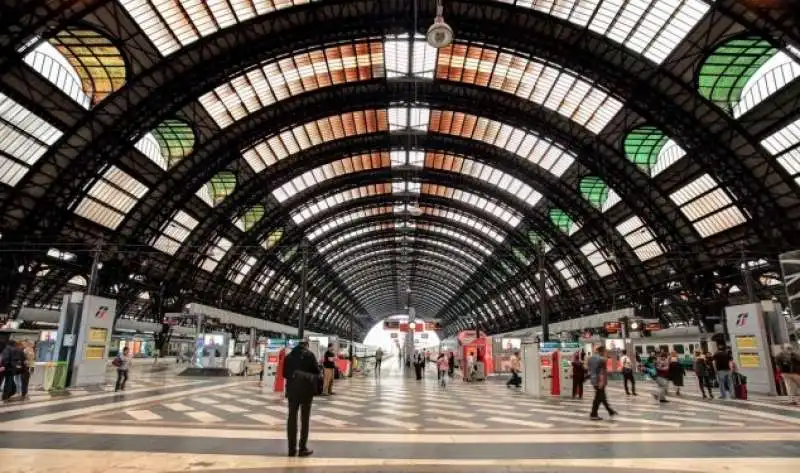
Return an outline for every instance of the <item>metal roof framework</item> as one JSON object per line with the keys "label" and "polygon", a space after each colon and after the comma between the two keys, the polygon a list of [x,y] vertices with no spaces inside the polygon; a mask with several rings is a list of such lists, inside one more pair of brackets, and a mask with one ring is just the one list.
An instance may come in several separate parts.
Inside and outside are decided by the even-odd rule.
{"label": "metal roof framework", "polygon": [[[412,288],[413,305],[450,324],[469,319],[473,302],[496,299],[501,317],[480,308],[476,321],[501,332],[532,322],[537,299],[520,296],[523,287],[534,291],[535,241],[541,238],[549,247],[544,262],[555,289],[546,295],[559,318],[575,316],[589,308],[613,306],[621,298],[637,302],[676,284],[693,295],[704,291],[689,275],[711,273],[743,254],[773,255],[797,246],[797,183],[760,144],[792,122],[800,110],[800,84],[795,80],[735,119],[697,93],[694,76],[712,47],[743,34],[760,36],[778,49],[800,45],[791,16],[772,12],[754,13],[738,2],[681,2],[681,8],[708,8],[672,51],[664,51],[662,35],[644,46],[636,38],[664,13],[653,8],[626,37],[615,33],[628,11],[618,11],[604,34],[597,24],[607,6],[599,1],[593,17],[579,7],[570,13],[543,10],[530,1],[446,1],[446,16],[457,32],[457,45],[493,63],[490,75],[497,74],[500,57],[570,73],[623,105],[603,125],[564,109],[568,102],[549,102],[496,83],[453,70],[416,71],[413,56],[405,73],[356,61],[358,74],[324,86],[311,84],[224,123],[196,100],[245,72],[291,58],[299,72],[298,57],[335,45],[381,44],[384,57],[405,38],[416,23],[410,1],[228,2],[234,17],[213,13],[211,22],[187,24],[157,40],[152,25],[137,24],[129,13],[135,2],[127,2],[84,2],[80,5],[25,14],[8,5],[20,28],[0,32],[3,62],[11,67],[0,78],[0,93],[65,133],[39,156],[14,186],[0,186],[0,203],[4,274],[2,304],[13,308],[29,302],[48,303],[79,274],[85,275],[91,249],[101,241],[105,261],[99,288],[122,299],[122,309],[138,314],[194,299],[291,323],[298,316],[301,249],[309,244],[312,328],[343,333],[351,316],[362,331],[369,320],[404,309],[403,282]],[[337,136],[297,150],[257,173],[242,153],[269,136],[337,114],[386,109],[388,117],[397,107],[479,116],[551,140],[575,156],[575,163],[559,175],[487,138],[431,126],[391,126]],[[128,70],[126,85],[86,111],[21,60],[19,49],[37,35],[46,37],[72,25],[101,30],[123,54]],[[362,153],[447,153],[490,167],[542,195],[530,206],[481,179],[441,167],[391,166],[350,173],[311,186],[280,203],[274,189],[318,167]],[[376,214],[341,224],[331,234],[343,234],[375,225],[386,242],[342,258],[335,270],[318,251],[323,242],[309,241],[307,231],[322,222],[366,209],[425,206],[466,215],[505,234],[500,244],[466,223],[410,212]],[[292,211],[332,194],[379,182],[445,187],[500,203],[523,217],[516,226],[458,200],[417,192],[376,194],[328,209],[297,226]],[[638,171],[620,144],[629,130],[643,124],[655,126],[685,149],[686,157],[655,178]],[[163,169],[132,144],[161,123],[174,118],[190,125],[197,137],[192,152]],[[745,223],[707,235],[697,223],[709,213],[695,204],[712,197],[740,210]],[[104,201],[119,216],[117,225],[87,221],[86,195],[98,200],[131,179],[140,185],[123,200]],[[196,221],[172,256],[153,250],[152,243],[181,211]],[[620,224],[635,215],[664,252],[643,262]],[[469,257],[450,251],[451,264],[426,257],[420,250],[441,252],[443,243],[466,250],[472,240],[492,249],[471,274],[464,270]],[[606,210],[593,205],[578,189],[585,176],[598,176],[622,201]],[[222,170],[237,179],[221,201],[210,207],[193,195]],[[567,235],[551,217],[553,209],[562,210],[581,228]],[[255,206],[264,209],[244,233],[234,222]],[[67,263],[47,257],[48,247],[73,251],[78,257]],[[681,186],[710,172],[711,184],[698,191]],[[432,4],[419,3],[419,18],[433,18]],[[284,237],[270,248],[263,240],[279,229]],[[359,235],[348,241],[368,243],[372,237]],[[667,14],[672,26],[680,15],[677,10]],[[198,269],[213,258],[212,272]],[[379,258],[377,251],[392,251],[392,258]],[[183,11],[198,22],[198,10]],[[600,276],[601,266],[614,274]]]}

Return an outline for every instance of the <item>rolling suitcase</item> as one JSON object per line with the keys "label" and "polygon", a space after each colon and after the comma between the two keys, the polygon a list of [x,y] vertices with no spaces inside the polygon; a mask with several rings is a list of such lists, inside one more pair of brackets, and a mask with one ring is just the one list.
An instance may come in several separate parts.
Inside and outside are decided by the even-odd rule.
{"label": "rolling suitcase", "polygon": [[732,376],[732,381],[734,393],[734,398],[742,400],[747,400],[748,395],[747,388],[747,378],[739,373],[734,373]]}

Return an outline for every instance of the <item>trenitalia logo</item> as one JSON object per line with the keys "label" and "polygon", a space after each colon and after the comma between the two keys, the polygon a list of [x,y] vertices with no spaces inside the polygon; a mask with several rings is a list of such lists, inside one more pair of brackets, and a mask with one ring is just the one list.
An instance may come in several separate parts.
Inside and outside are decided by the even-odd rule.
{"label": "trenitalia logo", "polygon": [[108,315],[109,307],[107,306],[100,306],[96,312],[95,314],[95,318],[102,319],[103,319]]}
{"label": "trenitalia logo", "polygon": [[742,314],[738,314],[736,322],[736,327],[741,327],[745,326],[746,323],[749,316],[749,314],[747,313],[740,313]]}

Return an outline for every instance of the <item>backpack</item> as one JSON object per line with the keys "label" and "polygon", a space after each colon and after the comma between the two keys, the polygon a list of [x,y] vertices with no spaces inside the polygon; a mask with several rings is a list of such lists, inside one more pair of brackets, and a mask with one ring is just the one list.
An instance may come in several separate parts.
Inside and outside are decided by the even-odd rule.
{"label": "backpack", "polygon": [[118,356],[112,360],[112,365],[116,367],[120,367],[122,365],[122,361],[120,357]]}

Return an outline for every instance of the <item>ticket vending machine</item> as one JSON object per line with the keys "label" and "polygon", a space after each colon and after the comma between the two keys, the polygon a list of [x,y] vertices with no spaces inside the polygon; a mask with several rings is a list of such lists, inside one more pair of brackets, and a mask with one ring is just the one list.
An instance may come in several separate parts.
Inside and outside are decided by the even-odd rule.
{"label": "ticket vending machine", "polygon": [[558,395],[562,397],[571,397],[572,393],[572,384],[573,376],[572,359],[576,352],[580,352],[581,348],[580,343],[576,342],[561,342],[557,357],[558,366],[559,384],[558,382],[559,392],[553,392],[552,395]]}

